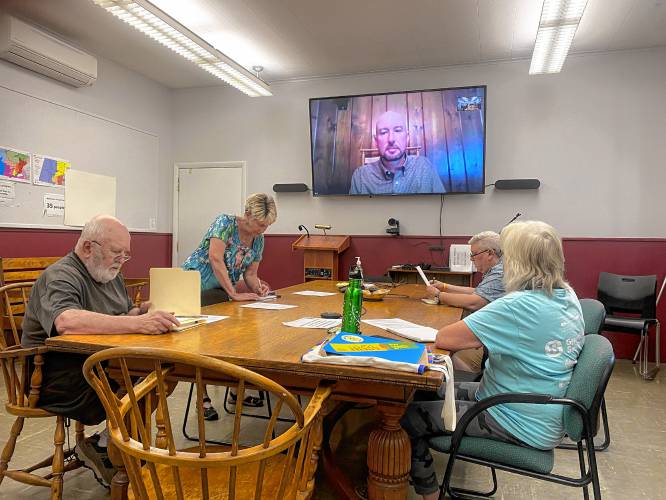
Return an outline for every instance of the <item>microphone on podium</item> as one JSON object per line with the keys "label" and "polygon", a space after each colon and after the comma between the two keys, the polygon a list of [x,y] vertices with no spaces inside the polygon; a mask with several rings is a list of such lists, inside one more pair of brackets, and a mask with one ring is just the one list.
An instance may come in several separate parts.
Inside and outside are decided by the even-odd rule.
{"label": "microphone on podium", "polygon": [[310,236],[308,229],[303,225],[299,225],[298,228],[299,231],[303,231],[304,230],[307,234],[308,239]]}

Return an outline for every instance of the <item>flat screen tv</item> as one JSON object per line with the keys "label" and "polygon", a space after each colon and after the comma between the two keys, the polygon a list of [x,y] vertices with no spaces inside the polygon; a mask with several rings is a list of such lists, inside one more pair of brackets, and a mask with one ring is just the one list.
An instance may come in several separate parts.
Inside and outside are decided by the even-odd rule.
{"label": "flat screen tv", "polygon": [[486,85],[454,88],[309,99],[313,195],[359,195],[363,196],[472,193],[484,193]]}

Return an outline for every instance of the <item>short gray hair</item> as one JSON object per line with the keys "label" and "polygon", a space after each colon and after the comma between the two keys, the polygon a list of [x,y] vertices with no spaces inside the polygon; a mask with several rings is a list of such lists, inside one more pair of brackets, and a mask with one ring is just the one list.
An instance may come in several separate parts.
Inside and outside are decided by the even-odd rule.
{"label": "short gray hair", "polygon": [[245,204],[245,213],[260,221],[269,223],[269,225],[274,223],[277,218],[277,211],[275,202],[272,196],[262,193],[255,193],[248,197]]}
{"label": "short gray hair", "polygon": [[500,241],[500,235],[493,231],[484,231],[475,235],[467,242],[471,245],[476,244],[483,250],[491,250],[497,257],[501,257],[502,253]]}
{"label": "short gray hair", "polygon": [[109,215],[96,215],[87,222],[84,226],[76,245],[76,249],[80,249],[83,245],[85,241],[96,241],[100,243],[104,238],[108,228],[108,223],[111,221],[116,222],[124,226],[117,218]]}

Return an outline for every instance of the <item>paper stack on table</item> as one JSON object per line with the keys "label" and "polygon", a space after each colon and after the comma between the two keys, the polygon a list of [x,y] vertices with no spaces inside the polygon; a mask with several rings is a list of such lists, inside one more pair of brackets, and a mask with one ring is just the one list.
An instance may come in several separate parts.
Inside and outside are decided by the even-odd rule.
{"label": "paper stack on table", "polygon": [[299,319],[282,323],[286,326],[302,328],[313,328],[328,329],[342,324],[342,318],[334,319],[329,319],[314,317],[305,317]]}
{"label": "paper stack on table", "polygon": [[239,306],[244,308],[265,309],[275,310],[288,309],[297,307],[298,306],[278,303],[266,302],[257,302]]}
{"label": "paper stack on table", "polygon": [[362,322],[385,330],[400,336],[413,340],[421,342],[434,342],[438,331],[437,329],[420,325],[398,318],[390,318],[388,319],[372,319],[362,320]]}
{"label": "paper stack on table", "polygon": [[294,292],[292,293],[297,295],[312,296],[317,296],[321,297],[328,296],[337,295],[335,294],[337,293],[317,291],[306,290],[302,291]]}

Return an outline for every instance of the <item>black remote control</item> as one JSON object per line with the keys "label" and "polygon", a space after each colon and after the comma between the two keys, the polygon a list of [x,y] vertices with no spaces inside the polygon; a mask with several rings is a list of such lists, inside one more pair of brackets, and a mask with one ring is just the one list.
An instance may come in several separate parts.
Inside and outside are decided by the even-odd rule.
{"label": "black remote control", "polygon": [[339,313],[335,312],[323,312],[319,315],[323,318],[326,319],[338,319],[342,317],[343,316]]}

